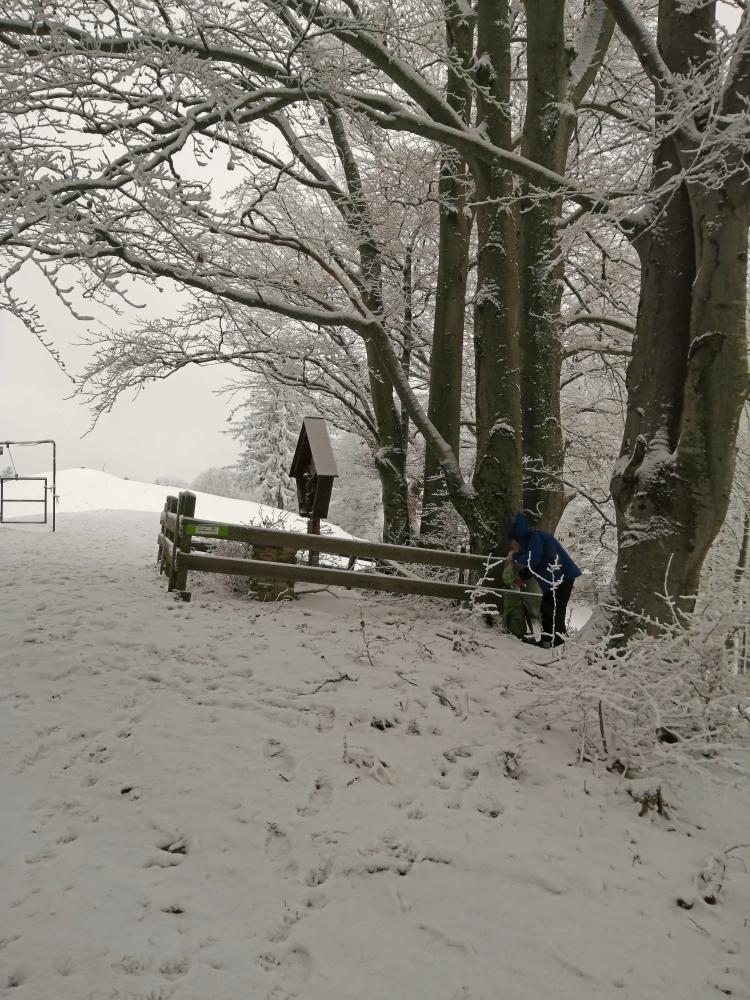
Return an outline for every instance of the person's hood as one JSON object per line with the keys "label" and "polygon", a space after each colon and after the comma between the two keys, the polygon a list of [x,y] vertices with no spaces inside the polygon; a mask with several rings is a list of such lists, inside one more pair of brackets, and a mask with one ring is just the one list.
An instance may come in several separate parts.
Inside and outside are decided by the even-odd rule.
{"label": "person's hood", "polygon": [[531,531],[528,521],[523,513],[519,512],[515,516],[513,524],[509,533],[509,538],[516,541],[524,547]]}

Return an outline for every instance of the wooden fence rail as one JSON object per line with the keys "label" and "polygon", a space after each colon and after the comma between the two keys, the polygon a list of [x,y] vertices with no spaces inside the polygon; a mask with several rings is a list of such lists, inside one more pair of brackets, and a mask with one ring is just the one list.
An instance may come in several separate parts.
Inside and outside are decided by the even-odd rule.
{"label": "wooden fence rail", "polygon": [[[188,571],[199,571],[260,579],[315,583],[321,585],[430,596],[466,601],[472,593],[484,592],[495,595],[517,592],[475,583],[462,582],[458,583],[350,569],[293,564],[255,559],[233,558],[191,551],[192,539],[205,538],[243,542],[259,547],[283,549],[290,552],[304,550],[346,556],[350,559],[401,562],[471,571],[479,581],[486,576],[491,564],[498,562],[479,555],[372,542],[326,535],[314,535],[268,529],[200,519],[195,516],[195,495],[186,491],[177,498],[168,497],[161,515],[157,559],[163,572],[169,573],[169,590],[177,590],[188,601],[187,577]],[[536,594],[525,594],[524,598],[538,598]]]}
{"label": "wooden fence rail", "polygon": [[[181,528],[190,537],[203,537],[242,542],[250,544],[276,546],[287,549],[313,551],[372,560],[392,560],[409,563],[470,570],[481,572],[487,568],[487,557],[465,553],[400,545],[394,545],[327,535],[314,535],[219,522],[185,518]],[[177,528],[177,514],[166,513],[164,522],[173,533]]]}
{"label": "wooden fence rail", "polygon": [[447,582],[333,568],[281,563],[248,559],[227,558],[195,553],[187,555],[178,554],[178,563],[187,569],[264,579],[275,579],[314,583],[324,586],[333,586],[399,593],[415,594],[461,600],[465,599],[472,593],[473,586]]}

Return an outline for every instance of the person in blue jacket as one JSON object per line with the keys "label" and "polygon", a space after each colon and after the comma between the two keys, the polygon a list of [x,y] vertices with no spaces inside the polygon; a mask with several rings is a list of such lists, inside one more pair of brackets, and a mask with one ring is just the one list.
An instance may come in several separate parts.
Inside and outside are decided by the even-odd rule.
{"label": "person in blue jacket", "polygon": [[581,571],[561,544],[552,534],[531,528],[524,514],[519,512],[515,517],[509,536],[512,542],[513,560],[521,567],[520,574],[523,579],[535,578],[542,592],[541,613],[542,634],[541,645],[546,648],[562,644],[566,635],[566,612],[575,579],[581,575]]}

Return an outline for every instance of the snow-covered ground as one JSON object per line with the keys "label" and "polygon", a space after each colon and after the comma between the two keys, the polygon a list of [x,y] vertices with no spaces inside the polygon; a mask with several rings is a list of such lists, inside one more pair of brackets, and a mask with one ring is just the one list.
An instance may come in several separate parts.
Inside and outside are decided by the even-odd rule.
{"label": "snow-covered ground", "polygon": [[[135,485],[112,478],[96,495],[89,479],[86,506],[70,484],[63,492],[57,533],[28,525],[0,527],[0,997],[27,1000],[415,1000],[568,1000],[708,1000],[713,996],[750,997],[750,811],[743,799],[720,784],[686,776],[671,789],[672,819],[641,817],[621,778],[574,765],[575,737],[517,713],[527,702],[524,647],[437,601],[386,598],[349,591],[308,594],[295,603],[261,605],[233,596],[219,579],[192,574],[192,604],[175,601],[154,566],[162,486],[153,502]],[[728,865],[718,902],[680,909],[676,897],[689,893],[710,855]],[[246,521],[227,507],[206,508],[198,499],[200,515]]]}

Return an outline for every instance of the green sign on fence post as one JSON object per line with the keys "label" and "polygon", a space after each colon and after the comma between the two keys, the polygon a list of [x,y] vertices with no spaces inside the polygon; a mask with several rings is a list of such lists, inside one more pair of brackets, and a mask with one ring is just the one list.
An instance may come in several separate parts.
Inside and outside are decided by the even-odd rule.
{"label": "green sign on fence post", "polygon": [[188,522],[184,524],[184,532],[190,536],[198,534],[202,536],[208,537],[229,538],[229,526],[225,525],[218,525],[206,524],[199,522]]}

